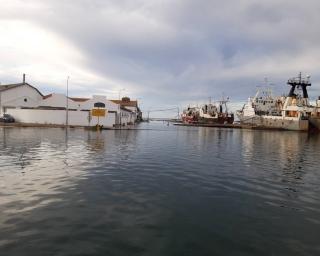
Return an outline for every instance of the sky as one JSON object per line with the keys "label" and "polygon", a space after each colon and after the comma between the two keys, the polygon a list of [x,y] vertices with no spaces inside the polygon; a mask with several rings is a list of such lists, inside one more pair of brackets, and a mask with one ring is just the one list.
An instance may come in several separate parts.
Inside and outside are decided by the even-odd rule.
{"label": "sky", "polygon": [[65,93],[67,77],[69,76],[69,95],[87,97],[98,94],[106,95],[110,99],[126,96],[138,100],[143,111],[180,107],[207,102],[210,96],[213,100],[229,97],[231,106],[238,106],[246,102],[248,97],[255,94],[257,87],[270,84],[275,94],[288,93],[287,79],[300,73],[311,76],[312,86],[308,91],[312,100],[320,95],[320,32],[320,1],[316,0],[297,1],[293,0],[196,0],[79,0],[75,1],[47,0],[0,0],[0,84],[21,82],[23,73],[25,73],[27,82],[35,86],[45,94],[54,92]]}

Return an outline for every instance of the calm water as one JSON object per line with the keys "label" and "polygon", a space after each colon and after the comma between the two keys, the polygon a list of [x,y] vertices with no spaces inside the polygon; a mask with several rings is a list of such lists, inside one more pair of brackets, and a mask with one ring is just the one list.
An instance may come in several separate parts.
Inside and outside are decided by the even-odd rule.
{"label": "calm water", "polygon": [[67,137],[64,129],[0,128],[0,256],[20,255],[201,255],[320,255],[320,136],[293,132],[280,132],[181,127],[168,126],[159,123],[139,126],[144,130],[118,131],[103,131],[99,134],[78,129],[69,131]]}

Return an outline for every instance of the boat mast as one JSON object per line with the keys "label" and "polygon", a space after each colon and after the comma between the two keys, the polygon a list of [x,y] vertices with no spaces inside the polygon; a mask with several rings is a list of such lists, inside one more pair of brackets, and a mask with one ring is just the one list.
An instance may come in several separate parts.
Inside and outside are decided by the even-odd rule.
{"label": "boat mast", "polygon": [[287,84],[291,86],[291,88],[288,96],[291,97],[297,96],[294,94],[296,88],[301,88],[303,93],[303,97],[304,99],[308,99],[308,97],[307,86],[311,86],[310,77],[311,76],[307,76],[307,78],[305,79],[302,78],[301,72],[300,72],[298,77],[296,78],[292,78],[288,80]]}

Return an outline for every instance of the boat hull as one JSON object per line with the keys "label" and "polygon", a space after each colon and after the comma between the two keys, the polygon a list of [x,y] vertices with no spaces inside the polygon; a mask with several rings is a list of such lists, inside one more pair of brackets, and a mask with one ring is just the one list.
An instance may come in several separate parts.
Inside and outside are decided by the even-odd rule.
{"label": "boat hull", "polygon": [[240,121],[241,124],[248,125],[255,127],[270,129],[280,129],[284,130],[303,131],[308,131],[309,127],[309,122],[310,121],[297,118],[291,117],[293,118],[285,117],[286,118],[279,116],[253,116],[249,117],[239,117]]}
{"label": "boat hull", "polygon": [[320,117],[311,117],[309,118],[310,124],[311,126],[316,128],[316,129],[320,130]]}
{"label": "boat hull", "polygon": [[208,118],[203,118],[199,117],[198,122],[198,123],[205,124],[232,124],[234,121],[234,117],[232,116],[229,116],[227,117]]}

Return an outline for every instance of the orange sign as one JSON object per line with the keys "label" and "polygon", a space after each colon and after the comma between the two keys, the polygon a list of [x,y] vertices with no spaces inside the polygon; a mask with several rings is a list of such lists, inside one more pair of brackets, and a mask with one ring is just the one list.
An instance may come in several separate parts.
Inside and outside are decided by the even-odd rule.
{"label": "orange sign", "polygon": [[105,117],[106,115],[106,109],[92,109],[92,116],[101,117]]}

